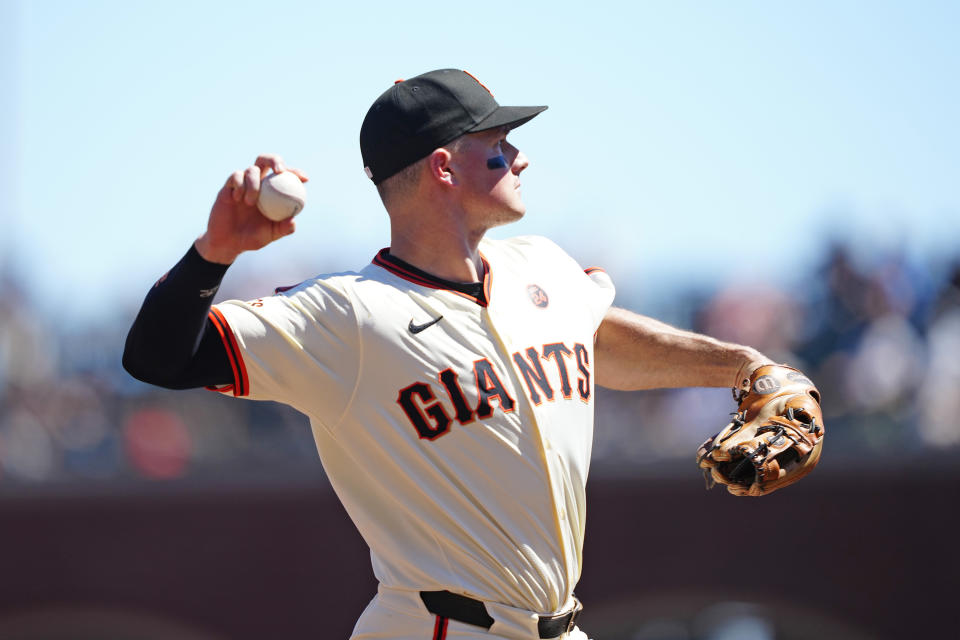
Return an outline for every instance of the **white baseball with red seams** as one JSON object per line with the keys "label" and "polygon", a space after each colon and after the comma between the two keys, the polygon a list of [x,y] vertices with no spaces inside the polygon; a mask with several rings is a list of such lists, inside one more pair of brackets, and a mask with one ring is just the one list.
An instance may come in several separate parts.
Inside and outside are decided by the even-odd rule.
{"label": "white baseball with red seams", "polygon": [[292,172],[285,171],[271,174],[262,180],[257,201],[257,207],[264,216],[275,221],[281,221],[294,216],[301,212],[306,202],[306,189],[299,177]]}
{"label": "white baseball with red seams", "polygon": [[318,276],[280,294],[248,302],[230,301],[215,305],[210,316],[221,331],[234,371],[234,384],[219,391],[290,404],[309,417],[319,454],[332,485],[371,550],[373,569],[384,593],[445,590],[539,614],[554,614],[569,606],[580,574],[585,517],[585,488],[591,452],[594,414],[594,336],[614,296],[613,284],[602,270],[585,271],[552,242],[538,236],[482,241],[479,248],[486,264],[485,300],[443,287],[442,281],[409,272],[379,256],[362,271]]}

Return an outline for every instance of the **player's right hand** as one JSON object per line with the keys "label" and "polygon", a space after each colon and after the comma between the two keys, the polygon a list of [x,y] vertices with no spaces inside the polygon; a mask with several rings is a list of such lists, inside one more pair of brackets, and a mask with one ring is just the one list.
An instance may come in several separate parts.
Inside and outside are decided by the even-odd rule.
{"label": "player's right hand", "polygon": [[275,154],[259,155],[254,164],[245,170],[239,170],[230,175],[219,192],[210,213],[206,232],[197,239],[195,247],[204,259],[223,264],[231,264],[239,254],[245,251],[258,249],[295,231],[295,224],[293,218],[281,221],[272,221],[261,214],[256,205],[261,181],[270,172],[290,171],[296,174],[303,183],[309,179],[301,170],[287,167],[280,156]]}

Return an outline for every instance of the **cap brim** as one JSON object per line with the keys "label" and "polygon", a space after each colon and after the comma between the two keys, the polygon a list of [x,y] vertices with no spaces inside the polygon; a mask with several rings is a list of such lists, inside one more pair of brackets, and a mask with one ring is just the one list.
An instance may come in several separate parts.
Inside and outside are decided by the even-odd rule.
{"label": "cap brim", "polygon": [[466,131],[466,133],[475,133],[505,126],[512,128],[519,127],[547,109],[547,106],[501,106],[483,120]]}

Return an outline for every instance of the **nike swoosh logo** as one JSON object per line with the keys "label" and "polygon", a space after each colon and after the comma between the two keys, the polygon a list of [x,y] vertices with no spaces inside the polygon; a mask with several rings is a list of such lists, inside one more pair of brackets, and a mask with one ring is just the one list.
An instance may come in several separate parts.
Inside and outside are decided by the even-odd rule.
{"label": "nike swoosh logo", "polygon": [[413,334],[416,334],[421,332],[437,323],[444,318],[442,315],[426,323],[418,325],[414,323],[413,319],[411,319],[407,329]]}

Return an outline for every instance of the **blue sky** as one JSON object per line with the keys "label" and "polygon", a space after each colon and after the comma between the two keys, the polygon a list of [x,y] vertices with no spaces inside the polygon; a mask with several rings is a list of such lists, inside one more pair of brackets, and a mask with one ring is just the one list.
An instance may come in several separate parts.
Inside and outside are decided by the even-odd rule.
{"label": "blue sky", "polygon": [[945,259],[960,249],[960,172],[959,5],[951,2],[521,2],[482,6],[412,2],[320,3],[178,2],[2,2],[3,92],[2,102],[2,200],[7,232],[0,241],[1,264],[14,265],[42,309],[89,321],[127,311],[202,231],[212,198],[228,174],[269,150],[310,173],[309,201],[296,235],[239,260],[224,290],[246,298],[322,271],[361,267],[388,241],[386,216],[362,169],[357,140],[360,123],[370,102],[396,79],[443,67],[467,68],[484,82],[503,104],[548,104],[551,109],[510,136],[532,161],[523,179],[528,218],[492,234],[537,233],[551,236],[585,264],[606,266],[615,279],[655,294],[684,283],[740,278],[785,282],[818,257],[829,233],[844,234],[866,251],[901,246],[913,255]]}

